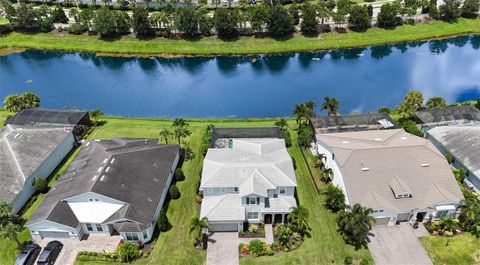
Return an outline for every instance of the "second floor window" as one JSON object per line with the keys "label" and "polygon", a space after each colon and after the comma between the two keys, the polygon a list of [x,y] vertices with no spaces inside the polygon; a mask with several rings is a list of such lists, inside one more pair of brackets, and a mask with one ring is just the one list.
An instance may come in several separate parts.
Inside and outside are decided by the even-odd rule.
{"label": "second floor window", "polygon": [[281,194],[285,194],[286,192],[286,187],[280,187],[279,190],[280,195]]}
{"label": "second floor window", "polygon": [[249,205],[259,205],[260,203],[260,197],[247,197],[246,200],[246,204]]}

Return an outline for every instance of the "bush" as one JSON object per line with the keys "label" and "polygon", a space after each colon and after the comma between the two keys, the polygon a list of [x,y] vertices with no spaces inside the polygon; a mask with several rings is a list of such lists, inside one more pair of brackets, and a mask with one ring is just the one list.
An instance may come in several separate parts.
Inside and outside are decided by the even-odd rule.
{"label": "bush", "polygon": [[287,148],[292,146],[292,141],[290,133],[288,129],[284,129],[281,131],[281,135],[285,142],[285,144]]}
{"label": "bush", "polygon": [[364,259],[358,264],[363,265],[370,265],[370,262],[368,260]]}
{"label": "bush", "polygon": [[171,199],[176,199],[180,198],[181,195],[179,190],[177,186],[176,185],[172,185],[169,190],[170,195]]}
{"label": "bush", "polygon": [[53,27],[53,23],[52,19],[48,18],[43,19],[39,20],[39,30],[44,33],[46,33],[51,32]]}
{"label": "bush", "polygon": [[130,262],[134,260],[135,258],[139,257],[141,253],[137,244],[128,241],[119,245],[117,249],[117,254],[120,261],[125,262]]}
{"label": "bush", "polygon": [[78,35],[85,33],[88,29],[89,28],[85,25],[78,23],[74,23],[76,24],[71,25],[67,30],[69,34]]}
{"label": "bush", "polygon": [[259,240],[251,240],[248,247],[249,248],[249,252],[253,255],[257,257],[266,254],[265,249],[267,245],[266,242]]}
{"label": "bush", "polygon": [[350,256],[348,256],[344,258],[344,264],[347,265],[352,265],[353,263],[353,258]]}
{"label": "bush", "polygon": [[400,123],[401,127],[407,132],[420,137],[423,137],[424,133],[417,127],[415,122],[411,120],[401,120]]}
{"label": "bush", "polygon": [[45,179],[38,177],[36,177],[34,183],[35,189],[41,193],[45,192],[47,188],[47,183]]}
{"label": "bush", "polygon": [[256,224],[250,224],[248,228],[248,231],[252,233],[257,233],[259,229],[259,226]]}
{"label": "bush", "polygon": [[175,172],[175,178],[177,181],[181,181],[185,180],[185,176],[182,169],[181,168],[177,168]]}

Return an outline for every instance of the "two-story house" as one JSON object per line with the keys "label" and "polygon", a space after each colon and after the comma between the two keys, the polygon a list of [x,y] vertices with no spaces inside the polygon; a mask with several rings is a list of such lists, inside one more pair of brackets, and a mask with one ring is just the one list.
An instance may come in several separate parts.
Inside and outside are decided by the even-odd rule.
{"label": "two-story house", "polygon": [[296,180],[292,160],[286,149],[284,140],[276,138],[236,138],[234,139],[222,139],[226,143],[220,146],[224,148],[213,148],[209,149],[204,161],[200,189],[204,196],[202,203],[200,217],[208,217],[209,231],[243,231],[245,223],[280,223],[285,222],[287,215],[291,212],[291,208],[297,205],[294,195],[296,185]]}
{"label": "two-story house", "polygon": [[141,139],[115,138],[111,140],[90,140],[84,143],[80,152],[51,189],[25,226],[29,228],[32,238],[64,238],[81,239],[86,234],[93,234],[120,235],[125,240],[143,243],[151,241],[159,214],[168,192],[179,158],[179,145],[158,145],[158,139]]}

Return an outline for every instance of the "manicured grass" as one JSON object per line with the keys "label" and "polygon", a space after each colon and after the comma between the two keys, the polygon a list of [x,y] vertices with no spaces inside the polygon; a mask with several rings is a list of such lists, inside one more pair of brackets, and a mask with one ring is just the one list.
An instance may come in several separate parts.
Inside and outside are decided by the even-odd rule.
{"label": "manicured grass", "polygon": [[420,241],[428,253],[434,264],[439,265],[450,264],[467,265],[480,264],[480,239],[476,238],[469,233],[466,233],[461,235],[453,237],[449,239],[444,237],[432,236],[424,237],[420,238]]}
{"label": "manicured grass", "polygon": [[104,41],[95,36],[59,34],[50,33],[34,34],[13,33],[0,38],[0,48],[26,48],[83,52],[112,53],[122,55],[134,54],[155,55],[210,55],[233,54],[255,54],[287,52],[295,52],[356,47],[427,39],[464,34],[480,33],[480,19],[469,20],[460,18],[456,23],[450,23],[437,21],[429,24],[421,24],[414,26],[406,25],[389,30],[375,28],[362,33],[350,32],[344,34],[328,33],[309,38],[298,34],[291,38],[281,39],[246,37],[240,37],[233,41],[224,41],[215,37],[203,38],[199,40],[178,40],[159,38],[151,40],[139,40],[129,36],[118,40]]}
{"label": "manicured grass", "polygon": [[9,116],[14,114],[13,113],[8,112],[4,110],[1,110],[0,108],[0,128],[3,127],[4,123]]}
{"label": "manicured grass", "polygon": [[[309,221],[312,229],[311,233],[312,237],[306,240],[304,244],[298,249],[290,253],[276,254],[274,256],[254,258],[255,257],[243,257],[239,260],[242,265],[261,264],[339,264],[343,264],[345,257],[349,256],[357,260],[367,259],[373,265],[373,260],[368,249],[362,249],[356,252],[354,248],[346,244],[337,231],[336,216],[327,210],[324,206],[324,196],[318,194],[316,189],[313,184],[305,163],[301,155],[300,150],[296,145],[296,139],[294,139],[295,146],[289,149],[290,154],[296,161],[297,192],[300,204],[309,209],[310,215]],[[296,137],[296,133],[291,135]]]}

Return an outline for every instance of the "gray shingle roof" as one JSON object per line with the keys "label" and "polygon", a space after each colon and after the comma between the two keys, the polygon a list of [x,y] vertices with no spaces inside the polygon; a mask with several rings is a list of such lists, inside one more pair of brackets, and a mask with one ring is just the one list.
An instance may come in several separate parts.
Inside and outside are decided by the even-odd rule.
{"label": "gray shingle roof", "polygon": [[39,166],[56,150],[58,146],[71,132],[66,131],[62,128],[36,128],[21,126],[8,125],[0,129],[0,201],[12,202],[15,197],[23,188],[26,178],[32,175]]}
{"label": "gray shingle roof", "polygon": [[480,122],[480,111],[472,106],[453,106],[443,109],[431,109],[419,111],[416,114],[416,115],[420,122],[425,124],[438,123],[442,123],[458,121],[463,122]]}
{"label": "gray shingle roof", "polygon": [[[316,135],[318,141],[329,148],[335,155],[335,159],[343,171],[343,176],[348,196],[352,203],[359,203],[372,208],[385,208],[400,212],[405,212],[415,209],[423,209],[444,201],[460,202],[463,197],[447,162],[441,153],[427,140],[407,133],[401,129],[386,130],[325,134]],[[397,199],[394,193],[401,191],[412,193],[412,197]]]}
{"label": "gray shingle roof", "polygon": [[50,214],[58,203],[68,198],[89,192],[93,192],[127,203],[128,207],[122,207],[104,222],[109,222],[124,218],[138,223],[141,229],[148,227],[153,219],[157,207],[162,196],[162,192],[166,184],[179,150],[179,145],[159,145],[157,139],[135,139],[113,138],[115,139],[102,141],[90,140],[83,145],[82,149],[48,194],[40,206],[27,223],[32,224],[50,218]]}

